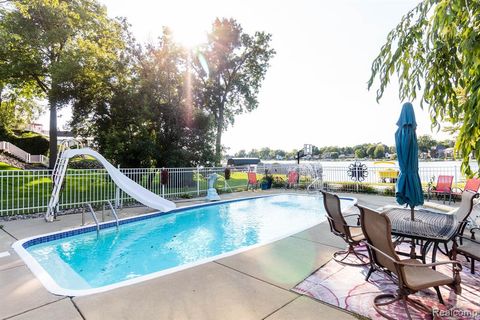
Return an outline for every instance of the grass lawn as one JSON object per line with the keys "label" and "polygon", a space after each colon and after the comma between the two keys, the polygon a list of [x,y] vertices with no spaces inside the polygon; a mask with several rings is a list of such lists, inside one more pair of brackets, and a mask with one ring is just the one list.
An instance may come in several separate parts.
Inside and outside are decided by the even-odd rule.
{"label": "grass lawn", "polygon": [[20,170],[19,168],[15,167],[3,162],[0,162],[0,170]]}

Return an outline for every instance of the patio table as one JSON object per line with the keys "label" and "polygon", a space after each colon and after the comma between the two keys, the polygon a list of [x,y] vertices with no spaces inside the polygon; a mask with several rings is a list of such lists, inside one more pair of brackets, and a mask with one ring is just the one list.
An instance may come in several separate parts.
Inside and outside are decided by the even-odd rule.
{"label": "patio table", "polygon": [[[455,237],[458,223],[455,215],[449,214],[423,209],[415,209],[415,221],[410,220],[411,208],[391,207],[385,207],[382,211],[389,217],[392,227],[392,234],[401,238],[407,238],[411,239],[412,247],[410,254],[410,258],[419,258],[425,263],[427,252],[433,243],[432,262],[435,262],[438,244],[442,243],[446,245],[450,241],[455,241]],[[425,241],[421,247],[421,252],[420,256],[416,255],[415,244],[419,240]],[[454,243],[453,248],[454,258],[456,246]]]}

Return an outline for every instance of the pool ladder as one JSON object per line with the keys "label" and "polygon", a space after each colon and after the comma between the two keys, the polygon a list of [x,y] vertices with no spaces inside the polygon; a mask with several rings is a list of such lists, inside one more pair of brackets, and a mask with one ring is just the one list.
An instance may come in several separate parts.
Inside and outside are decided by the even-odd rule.
{"label": "pool ladder", "polygon": [[[100,230],[100,228],[98,219],[90,203],[86,203],[86,206],[92,217],[96,225],[97,235],[98,237]],[[118,232],[119,229],[119,221],[118,216],[115,209],[109,200],[106,201],[115,219],[116,223],[116,228]],[[85,225],[85,215],[84,217],[85,212],[85,208],[84,206],[82,213],[82,226]],[[105,205],[103,205],[102,216],[102,222],[106,221],[105,220],[105,214],[104,216],[105,209]]]}

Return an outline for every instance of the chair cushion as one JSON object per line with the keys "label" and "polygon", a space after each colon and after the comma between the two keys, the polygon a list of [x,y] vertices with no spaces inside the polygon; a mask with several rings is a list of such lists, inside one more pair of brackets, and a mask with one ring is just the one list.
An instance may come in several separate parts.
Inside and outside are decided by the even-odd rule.
{"label": "chair cushion", "polygon": [[[416,291],[432,287],[437,286],[452,284],[454,280],[453,278],[448,276],[429,267],[421,267],[405,266],[404,269],[406,285],[411,289]],[[423,263],[415,259],[406,259],[401,262],[420,265]]]}
{"label": "chair cushion", "polygon": [[463,239],[463,244],[457,247],[457,252],[468,256],[472,257],[477,260],[480,260],[480,245],[467,239]]}
{"label": "chair cushion", "polygon": [[363,234],[362,230],[360,226],[356,227],[349,227],[349,229],[351,236],[352,240],[356,241],[360,241],[365,240],[365,238]]}

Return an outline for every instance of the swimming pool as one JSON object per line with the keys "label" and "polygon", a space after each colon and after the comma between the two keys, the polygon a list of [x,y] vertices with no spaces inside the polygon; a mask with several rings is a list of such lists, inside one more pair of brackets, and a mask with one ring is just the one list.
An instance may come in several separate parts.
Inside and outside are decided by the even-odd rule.
{"label": "swimming pool", "polygon": [[[177,209],[166,213],[156,213],[121,220],[118,232],[113,222],[103,223],[98,238],[95,227],[91,226],[24,239],[16,242],[13,246],[30,268],[50,292],[61,295],[78,296],[104,291],[153,278],[233,254],[283,238],[311,227],[325,220],[325,213],[321,196],[283,194],[279,195],[225,201]],[[357,201],[352,198],[342,198],[342,206],[345,210]]]}

